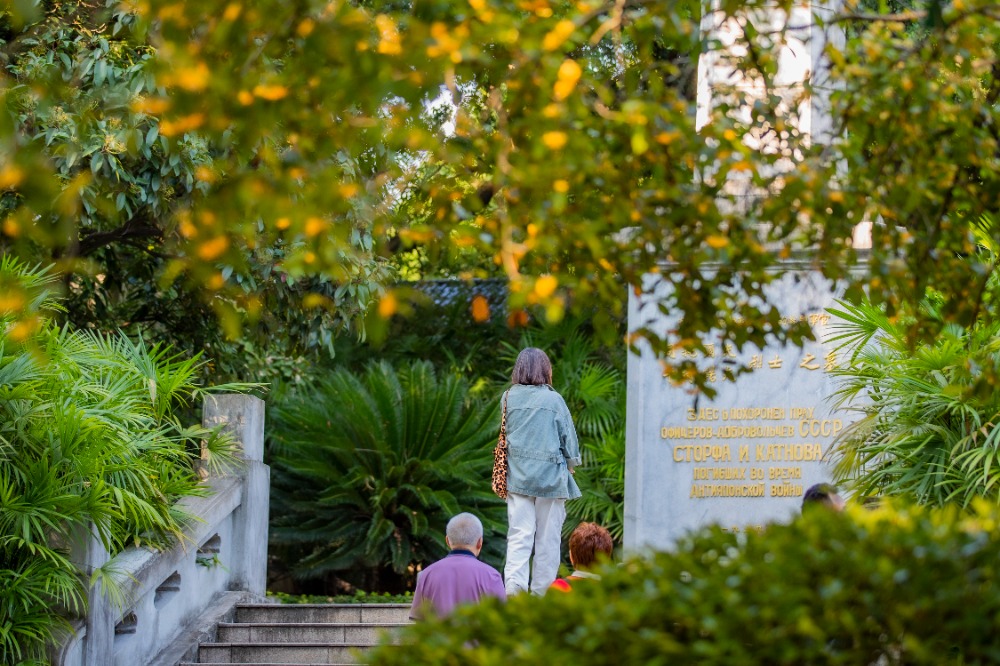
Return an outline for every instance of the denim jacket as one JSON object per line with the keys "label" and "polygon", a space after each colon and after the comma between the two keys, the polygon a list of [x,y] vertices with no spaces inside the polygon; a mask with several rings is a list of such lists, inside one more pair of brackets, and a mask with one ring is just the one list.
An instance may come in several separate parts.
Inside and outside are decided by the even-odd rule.
{"label": "denim jacket", "polygon": [[507,400],[506,430],[508,450],[508,491],[532,497],[574,499],[580,497],[581,493],[569,470],[581,465],[581,457],[576,433],[570,413],[563,399],[551,386],[514,384],[505,395]]}

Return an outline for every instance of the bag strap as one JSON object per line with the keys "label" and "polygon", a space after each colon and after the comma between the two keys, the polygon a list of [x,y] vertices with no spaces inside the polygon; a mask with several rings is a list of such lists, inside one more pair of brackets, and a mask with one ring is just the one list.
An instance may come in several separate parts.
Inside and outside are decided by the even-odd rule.
{"label": "bag strap", "polygon": [[509,394],[509,390],[504,393],[503,407],[502,410],[502,417],[500,427],[500,433],[505,439],[506,433],[506,426],[507,404],[507,398]]}

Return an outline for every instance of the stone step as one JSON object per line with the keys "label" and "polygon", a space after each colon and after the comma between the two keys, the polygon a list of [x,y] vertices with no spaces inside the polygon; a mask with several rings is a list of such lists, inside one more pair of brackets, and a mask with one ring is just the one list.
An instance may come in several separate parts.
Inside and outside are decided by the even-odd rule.
{"label": "stone step", "polygon": [[362,651],[372,646],[365,644],[282,643],[206,643],[199,647],[198,658],[200,664],[212,663],[267,664],[355,664],[359,662],[355,651]]}
{"label": "stone step", "polygon": [[347,623],[364,624],[389,624],[409,622],[410,604],[242,604],[237,606],[235,623],[264,623],[287,624],[299,623],[314,624],[322,623],[341,624]]}
{"label": "stone step", "polygon": [[355,644],[376,644],[386,632],[395,633],[410,623],[361,624],[355,623],[219,623],[216,641],[224,643],[294,643]]}

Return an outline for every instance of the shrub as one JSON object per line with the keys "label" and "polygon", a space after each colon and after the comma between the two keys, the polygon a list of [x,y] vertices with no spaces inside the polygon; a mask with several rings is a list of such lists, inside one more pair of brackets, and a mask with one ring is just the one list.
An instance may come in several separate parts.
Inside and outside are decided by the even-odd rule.
{"label": "shrub", "polygon": [[49,318],[56,305],[49,296],[52,279],[45,271],[29,269],[8,257],[0,259],[0,293],[28,304],[34,315],[17,320],[0,310],[0,664],[15,664],[40,659],[56,631],[67,625],[52,608],[78,613],[85,608],[82,576],[67,559],[67,544],[91,528],[113,555],[132,545],[170,545],[186,519],[173,505],[178,498],[206,492],[192,466],[199,456],[198,440],[207,439],[210,454],[226,456],[229,444],[199,426],[185,427],[175,413],[198,397],[199,389],[194,379],[199,361],[182,359],[163,348],[131,341],[122,335],[104,336],[57,327]]}
{"label": "shrub", "polygon": [[674,553],[660,553],[603,570],[603,581],[577,584],[571,593],[551,593],[541,599],[521,595],[504,604],[489,602],[466,608],[442,621],[430,621],[410,627],[401,635],[402,648],[382,646],[367,661],[382,666],[401,664],[486,664],[525,663],[594,665],[629,664],[987,664],[1000,659],[1000,638],[995,629],[1000,613],[1000,535],[997,509],[980,501],[969,514],[957,508],[888,507],[869,512],[855,508],[844,514],[816,512],[789,525],[772,525],[761,533],[730,534],[717,527],[705,528],[682,541]]}
{"label": "shrub", "polygon": [[[882,308],[865,301],[857,305],[842,302],[830,312],[836,316],[832,340],[841,343],[837,352],[843,363],[836,372],[839,403],[850,405],[862,416],[838,437],[836,477],[860,496],[905,495],[920,503],[939,505],[954,502],[964,506],[980,495],[997,499],[1000,474],[1000,394],[994,388],[1000,367],[1000,323],[982,319],[968,326],[946,323],[936,340],[910,348],[907,329],[911,321],[904,317],[889,318]],[[934,303],[926,302],[923,309],[934,312]]]}
{"label": "shrub", "polygon": [[[335,577],[368,590],[400,592],[411,582],[413,565],[431,563],[448,553],[443,538],[447,521],[459,511],[472,511],[484,522],[485,536],[484,561],[499,563],[506,508],[490,491],[489,478],[500,417],[496,406],[472,398],[467,380],[452,374],[436,374],[428,362],[404,365],[398,372],[386,363],[371,365],[360,377],[342,369],[333,372],[314,387],[292,393],[274,409],[270,420],[272,479],[272,545],[290,566],[292,575],[301,580]],[[301,590],[329,593],[331,589]]]}

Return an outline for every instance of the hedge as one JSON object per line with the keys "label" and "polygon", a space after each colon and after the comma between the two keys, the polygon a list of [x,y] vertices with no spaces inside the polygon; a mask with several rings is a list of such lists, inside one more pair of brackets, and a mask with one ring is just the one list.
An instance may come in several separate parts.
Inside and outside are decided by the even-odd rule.
{"label": "hedge", "polygon": [[447,619],[414,625],[401,634],[402,647],[381,646],[368,657],[369,664],[594,664],[887,664],[998,663],[1000,654],[1000,539],[997,508],[980,503],[970,512],[889,506],[872,511],[849,509],[846,513],[814,512],[788,525],[772,525],[762,532],[733,534],[712,526],[690,536],[672,553],[658,553],[607,569],[600,583],[577,583],[571,593],[551,593],[541,599],[521,595],[504,604],[492,600],[464,609]]}

